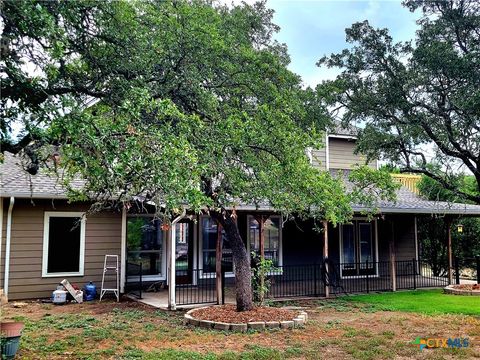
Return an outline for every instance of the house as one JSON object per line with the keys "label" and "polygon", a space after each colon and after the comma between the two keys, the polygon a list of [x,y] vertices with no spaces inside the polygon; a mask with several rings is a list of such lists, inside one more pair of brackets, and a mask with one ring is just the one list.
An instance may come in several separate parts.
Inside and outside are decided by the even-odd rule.
{"label": "house", "polygon": [[[120,259],[120,289],[122,293],[155,284],[160,288],[169,287],[168,304],[172,309],[177,305],[218,301],[219,294],[234,280],[231,256],[227,241],[223,248],[222,290],[217,287],[216,246],[221,232],[210,216],[186,214],[169,230],[147,212],[129,211],[88,213],[89,203],[68,203],[64,190],[55,177],[42,173],[32,176],[23,170],[19,158],[7,153],[0,167],[1,180],[0,207],[0,286],[10,300],[48,297],[63,278],[82,286],[90,280],[100,285],[105,254],[117,254]],[[271,274],[270,297],[323,296],[333,293],[439,286],[452,281],[452,258],[450,253],[449,277],[445,278],[433,273],[419,258],[419,246],[417,236],[417,217],[422,216],[480,216],[480,206],[427,201],[403,185],[395,203],[378,201],[379,215],[372,220],[360,215],[363,207],[353,206],[356,214],[351,223],[334,227],[329,224],[324,234],[313,231],[311,221],[284,222],[280,215],[268,207],[241,206],[237,208],[239,229],[249,251],[260,251],[260,226],[264,227],[264,256],[272,260],[276,268]],[[309,150],[311,165],[332,171],[348,171],[352,166],[366,162],[364,156],[354,154],[356,136],[354,131],[338,129],[326,136],[325,149]],[[375,160],[368,165],[378,167]]]}

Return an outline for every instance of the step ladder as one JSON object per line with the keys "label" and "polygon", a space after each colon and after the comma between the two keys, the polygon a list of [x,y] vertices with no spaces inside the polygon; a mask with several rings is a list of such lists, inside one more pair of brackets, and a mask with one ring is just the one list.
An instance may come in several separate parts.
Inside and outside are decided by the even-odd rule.
{"label": "step ladder", "polygon": [[[101,301],[106,292],[113,292],[117,299],[117,302],[119,302],[119,268],[118,255],[105,255],[103,272],[102,281],[101,287],[100,300]],[[113,275],[113,271],[116,278],[116,288],[105,288],[105,277],[109,275]]]}

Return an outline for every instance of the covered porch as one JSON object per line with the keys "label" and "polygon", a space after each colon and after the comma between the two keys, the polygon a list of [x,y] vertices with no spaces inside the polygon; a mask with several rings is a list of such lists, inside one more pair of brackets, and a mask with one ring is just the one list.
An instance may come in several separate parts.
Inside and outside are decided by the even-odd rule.
{"label": "covered porch", "polygon": [[[292,221],[284,222],[280,216],[272,212],[238,211],[239,229],[249,251],[254,251],[273,261],[275,268],[267,277],[271,285],[266,297],[270,299],[285,299],[303,297],[327,297],[331,295],[437,287],[442,287],[455,282],[455,266],[453,258],[448,266],[448,276],[441,276],[433,271],[428,264],[420,259],[416,225],[417,217],[425,214],[384,214],[371,220],[361,216],[354,217],[352,223],[334,227],[330,224],[323,224],[323,232],[313,231],[313,221],[297,222]],[[143,220],[151,233],[147,236],[160,244],[157,250],[141,250],[131,252],[145,268],[128,273],[127,290],[131,290],[146,303],[163,308],[173,309],[208,303],[234,302],[234,279],[231,252],[220,227],[207,216],[195,216],[186,214],[170,227],[162,229],[161,223],[151,226],[148,221]],[[152,277],[152,269],[159,272]],[[133,216],[131,223],[137,221]]]}

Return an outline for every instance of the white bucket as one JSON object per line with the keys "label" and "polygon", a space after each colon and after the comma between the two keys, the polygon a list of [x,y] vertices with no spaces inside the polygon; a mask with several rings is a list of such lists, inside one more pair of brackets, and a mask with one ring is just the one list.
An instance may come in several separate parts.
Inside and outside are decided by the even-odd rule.
{"label": "white bucket", "polygon": [[52,296],[52,302],[55,304],[64,304],[66,303],[67,291],[63,290],[54,290]]}

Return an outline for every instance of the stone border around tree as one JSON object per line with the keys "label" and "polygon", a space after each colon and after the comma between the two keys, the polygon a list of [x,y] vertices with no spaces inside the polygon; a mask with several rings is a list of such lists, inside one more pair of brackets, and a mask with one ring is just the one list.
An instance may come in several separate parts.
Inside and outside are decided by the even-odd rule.
{"label": "stone border around tree", "polygon": [[220,322],[197,319],[192,316],[192,313],[197,310],[210,307],[203,307],[189,310],[184,316],[185,324],[207,329],[211,329],[223,331],[246,332],[248,329],[260,331],[276,329],[286,329],[303,328],[308,320],[308,314],[304,311],[299,311],[296,317],[291,320],[283,321],[275,321],[265,322],[261,321],[257,322],[239,323],[234,323]]}
{"label": "stone border around tree", "polygon": [[456,288],[455,285],[450,285],[444,288],[444,293],[456,295],[471,296],[480,296],[480,291],[474,290],[469,290]]}

